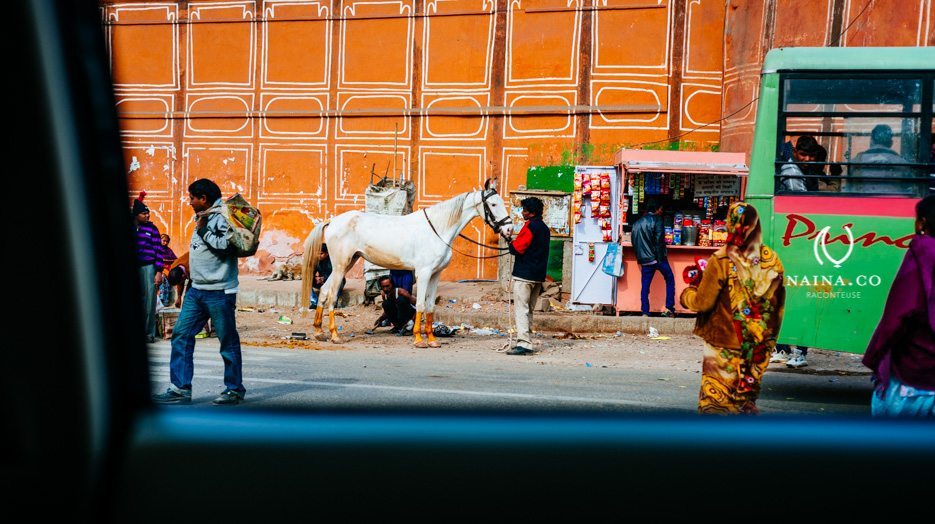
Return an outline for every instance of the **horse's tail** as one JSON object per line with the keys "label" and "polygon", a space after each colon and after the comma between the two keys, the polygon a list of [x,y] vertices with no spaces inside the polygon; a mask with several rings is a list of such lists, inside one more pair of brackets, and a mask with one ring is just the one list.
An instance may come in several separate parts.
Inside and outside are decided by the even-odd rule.
{"label": "horse's tail", "polygon": [[322,222],[313,229],[305,241],[302,269],[302,300],[308,301],[311,294],[315,271],[320,256],[324,233],[327,222]]}

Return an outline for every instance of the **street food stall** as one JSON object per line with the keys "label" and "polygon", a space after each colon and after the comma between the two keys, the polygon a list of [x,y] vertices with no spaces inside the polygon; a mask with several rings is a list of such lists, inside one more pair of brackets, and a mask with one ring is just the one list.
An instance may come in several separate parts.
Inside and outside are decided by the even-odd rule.
{"label": "street food stall", "polygon": [[[647,202],[653,199],[662,206],[668,256],[675,278],[675,312],[687,313],[677,299],[686,285],[682,276],[686,267],[694,265],[696,258],[706,259],[727,241],[725,220],[727,208],[732,203],[743,198],[748,170],[743,153],[701,152],[621,149],[615,156],[623,188],[617,201],[621,244],[623,251],[624,275],[618,278],[615,303],[617,312],[640,312],[641,273],[630,238],[633,224],[644,214]],[[665,284],[661,274],[657,274],[653,280],[650,292],[651,311],[660,312],[664,310],[665,298]]]}

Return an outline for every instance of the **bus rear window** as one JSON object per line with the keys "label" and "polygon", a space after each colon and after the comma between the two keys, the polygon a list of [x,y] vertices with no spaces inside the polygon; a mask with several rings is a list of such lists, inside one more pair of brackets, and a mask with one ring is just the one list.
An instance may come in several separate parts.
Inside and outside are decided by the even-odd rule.
{"label": "bus rear window", "polygon": [[930,193],[933,179],[932,123],[932,100],[933,82],[924,76],[908,78],[818,78],[789,75],[782,80],[782,97],[775,165],[776,194],[818,192],[845,194],[873,194],[919,197]]}

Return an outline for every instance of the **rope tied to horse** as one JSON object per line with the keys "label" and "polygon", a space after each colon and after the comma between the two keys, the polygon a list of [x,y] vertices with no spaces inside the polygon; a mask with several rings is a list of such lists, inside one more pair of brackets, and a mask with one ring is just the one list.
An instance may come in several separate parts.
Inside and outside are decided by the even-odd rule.
{"label": "rope tied to horse", "polygon": [[463,256],[476,259],[485,259],[498,258],[507,254],[509,249],[509,248],[492,247],[485,244],[474,241],[466,237],[462,234],[458,234],[463,238],[465,238],[479,245],[493,249],[503,250],[504,252],[499,254],[486,256],[478,256],[462,252],[454,248],[451,244],[444,240],[437,231],[430,219],[425,208],[423,208],[422,211],[432,231],[443,243],[455,252]]}

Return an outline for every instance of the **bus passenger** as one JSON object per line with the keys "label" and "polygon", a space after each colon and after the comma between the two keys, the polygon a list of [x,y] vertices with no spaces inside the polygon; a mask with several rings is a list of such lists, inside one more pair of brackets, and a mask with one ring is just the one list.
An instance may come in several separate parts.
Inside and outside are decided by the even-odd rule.
{"label": "bus passenger", "polygon": [[820,146],[813,136],[807,135],[802,135],[797,140],[793,149],[792,154],[794,162],[783,164],[780,171],[780,187],[782,191],[799,192],[804,192],[809,191],[804,176],[804,170],[810,170],[811,166],[804,166],[799,163],[806,162],[815,162],[820,154]]}
{"label": "bus passenger", "polygon": [[[854,163],[882,164],[878,166],[855,166],[850,170],[852,178],[869,177],[879,177],[910,176],[910,171],[904,166],[898,166],[908,162],[891,148],[893,143],[893,131],[887,124],[878,124],[871,132],[871,141],[870,148],[858,154],[854,159]],[[858,181],[853,179],[848,181],[846,188],[851,192],[872,193],[914,193],[913,185],[898,181],[874,180],[866,181]]]}

